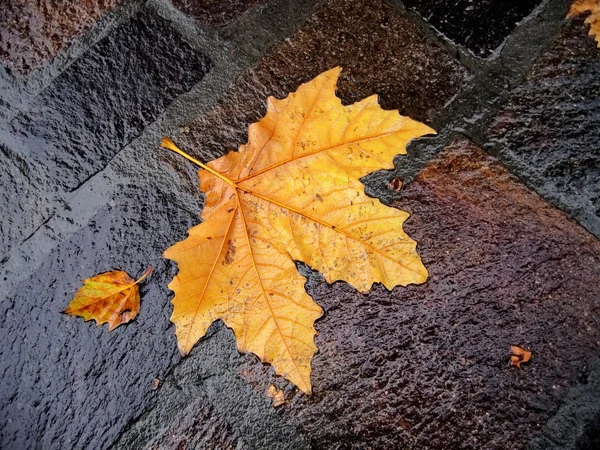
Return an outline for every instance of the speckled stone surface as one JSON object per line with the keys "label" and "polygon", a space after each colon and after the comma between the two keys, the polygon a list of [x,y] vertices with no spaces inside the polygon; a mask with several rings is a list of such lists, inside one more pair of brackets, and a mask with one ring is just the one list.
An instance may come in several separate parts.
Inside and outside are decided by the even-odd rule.
{"label": "speckled stone surface", "polygon": [[99,17],[104,13],[125,0],[102,0],[84,1],[54,0],[3,0],[0,10],[0,62],[16,75],[22,76],[55,56],[75,38],[91,28]]}
{"label": "speckled stone surface", "polygon": [[600,50],[593,39],[587,35],[588,27],[581,18],[566,24],[552,46],[537,62],[527,77],[526,82],[513,91],[506,106],[500,111],[491,126],[488,134],[489,148],[494,151],[539,192],[564,208],[592,232],[600,237],[600,126]]}
{"label": "speckled stone surface", "polygon": [[42,181],[34,175],[26,161],[16,155],[4,146],[0,146],[0,184],[2,188],[0,192],[0,237],[0,261],[8,261],[10,249],[18,245],[35,231],[52,215],[53,207],[44,194],[37,188]]}
{"label": "speckled stone surface", "polygon": [[211,67],[211,59],[193,50],[166,21],[151,11],[142,11],[96,45],[55,80],[53,84],[40,95],[26,111],[15,118],[11,124],[18,141],[16,145],[22,156],[47,178],[49,183],[59,185],[62,189],[71,190],[102,168],[119,150],[140,134],[147,125],[154,121],[176,96],[185,92],[202,79]]}
{"label": "speckled stone surface", "polygon": [[265,0],[173,0],[173,5],[202,24],[217,26],[221,26],[227,24],[252,7],[265,3]]}
{"label": "speckled stone surface", "polygon": [[[185,229],[194,223],[195,218],[170,199],[169,194],[138,183],[126,182],[117,184],[111,199],[94,214],[81,229],[56,247],[18,288],[10,292],[4,292],[0,308],[0,372],[2,379],[0,390],[0,447],[4,449],[49,448],[107,448],[129,421],[139,414],[152,397],[152,381],[154,377],[163,378],[169,368],[179,360],[174,334],[169,325],[170,311],[168,281],[170,269],[160,255],[175,236],[185,237]],[[116,269],[126,270],[132,277],[141,274],[151,264],[154,268],[153,273],[141,287],[141,312],[134,322],[108,333],[106,326],[96,327],[93,322],[84,323],[82,319],[61,314],[84,279],[99,273]],[[52,220],[44,231],[50,236],[60,234],[60,227]],[[52,238],[47,236],[42,245],[50,245]]]}
{"label": "speckled stone surface", "polygon": [[510,0],[506,1],[484,0],[403,0],[402,2],[406,7],[418,11],[422,16],[426,20],[450,39],[458,44],[466,47],[476,55],[482,57],[486,57],[500,45],[523,19],[527,17],[541,2],[541,0]]}

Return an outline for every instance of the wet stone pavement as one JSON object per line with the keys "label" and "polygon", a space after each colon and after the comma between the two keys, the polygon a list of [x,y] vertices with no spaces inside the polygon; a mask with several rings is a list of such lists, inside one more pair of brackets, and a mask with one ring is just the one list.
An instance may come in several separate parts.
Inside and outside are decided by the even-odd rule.
{"label": "wet stone pavement", "polygon": [[[600,447],[600,80],[600,52],[581,19],[566,19],[568,0],[493,2],[394,0],[264,0],[190,1],[180,0],[60,2],[7,0],[0,8],[0,442],[1,449],[592,449]],[[237,352],[233,333],[218,321],[187,358],[180,358],[170,317],[172,292],[166,286],[178,269],[160,255],[198,221],[203,204],[194,167],[158,146],[164,134],[205,162],[244,144],[248,125],[264,115],[267,95],[282,97],[324,70],[342,65],[338,94],[346,105],[377,92],[384,109],[396,109],[435,128],[439,135],[414,141],[394,169],[365,176],[366,193],[412,214],[404,229],[415,239],[431,278],[426,284],[388,291],[377,285],[365,296],[341,281],[328,286],[320,274],[299,263],[308,291],[326,313],[316,324],[318,352],[313,359],[313,395],[303,395],[254,356]],[[155,270],[141,288],[141,313],[132,323],[112,331],[60,314],[85,277],[117,268],[138,276],[151,264]],[[533,350],[533,360],[519,370],[507,364],[512,343]],[[272,383],[283,390],[287,402],[275,408],[265,392]],[[405,181],[399,192],[389,186],[394,177]]]}

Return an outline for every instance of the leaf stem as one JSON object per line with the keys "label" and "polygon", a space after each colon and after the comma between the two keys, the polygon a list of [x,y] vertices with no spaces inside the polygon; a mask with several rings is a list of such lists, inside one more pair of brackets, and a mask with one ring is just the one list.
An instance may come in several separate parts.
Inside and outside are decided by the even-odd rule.
{"label": "leaf stem", "polygon": [[235,189],[237,187],[234,182],[222,174],[189,155],[177,147],[171,139],[167,137],[163,137],[161,142],[161,146],[170,150],[182,156],[198,166],[214,175]]}

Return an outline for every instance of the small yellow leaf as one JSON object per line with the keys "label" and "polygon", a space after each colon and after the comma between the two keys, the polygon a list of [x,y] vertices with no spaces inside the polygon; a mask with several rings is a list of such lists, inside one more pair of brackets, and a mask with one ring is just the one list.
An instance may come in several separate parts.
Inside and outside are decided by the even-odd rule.
{"label": "small yellow leaf", "polygon": [[163,256],[177,262],[180,271],[168,286],[175,292],[171,321],[175,324],[179,349],[183,355],[187,354],[215,320],[220,319],[234,331],[240,351],[254,353],[306,393],[311,393],[311,361],[316,350],[314,321],[322,315],[322,310],[304,290],[305,278],[298,273],[294,261],[302,261],[323,274],[328,282],[345,280],[361,292],[368,292],[374,283],[380,282],[387,288],[425,282],[429,275],[416,251],[416,243],[401,229],[408,213],[389,207],[365,194],[360,178],[379,169],[393,169],[393,156],[406,153],[406,145],[414,138],[436,132],[422,123],[381,108],[375,95],[346,107],[334,93],[341,68],[335,68],[321,74],[281,101],[269,96],[266,116],[249,127],[249,142],[240,149],[205,165],[181,151],[166,137],[162,145],[186,157],[204,169],[199,172],[200,187],[207,194],[201,224],[189,229],[189,237],[166,250]]}
{"label": "small yellow leaf", "polygon": [[148,276],[152,270],[151,266],[136,282],[126,272],[118,270],[97,275],[84,281],[84,286],[80,288],[68,306],[62,313],[83,317],[85,321],[92,320],[96,321],[97,326],[108,322],[110,332],[118,326],[134,319],[140,311],[140,300],[138,283]]}
{"label": "small yellow leaf", "polygon": [[600,49],[600,0],[576,0],[572,3],[567,17],[574,17],[589,12],[589,16],[585,19],[585,23],[590,25],[589,35],[594,36],[598,46]]}

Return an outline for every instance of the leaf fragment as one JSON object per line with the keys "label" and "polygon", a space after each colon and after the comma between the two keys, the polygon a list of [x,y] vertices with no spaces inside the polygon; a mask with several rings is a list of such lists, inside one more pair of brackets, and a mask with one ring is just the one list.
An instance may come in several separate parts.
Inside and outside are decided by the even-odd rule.
{"label": "leaf fragment", "polygon": [[139,312],[140,306],[139,283],[151,273],[153,267],[149,267],[143,275],[135,282],[126,272],[118,270],[102,273],[91,278],[84,280],[84,285],[77,292],[63,313],[70,315],[83,317],[84,321],[95,320],[97,326],[108,322],[110,331],[114,330],[117,326],[127,323],[135,318]]}
{"label": "leaf fragment", "polygon": [[569,12],[567,17],[573,17],[590,12],[584,23],[590,25],[589,35],[594,37],[597,43],[597,47],[600,48],[600,0],[575,0],[571,5]]}
{"label": "leaf fragment", "polygon": [[531,359],[532,353],[526,349],[522,347],[514,345],[511,345],[510,348],[511,355],[509,361],[509,366],[514,366],[520,368],[522,363],[528,363]]}
{"label": "leaf fragment", "polygon": [[270,398],[272,399],[272,404],[275,408],[282,405],[286,403],[286,401],[285,396],[283,390],[278,389],[273,385],[272,384],[267,388],[266,393],[266,395]]}
{"label": "leaf fragment", "polygon": [[425,282],[429,275],[416,251],[416,242],[407,236],[401,227],[410,214],[387,206],[365,195],[360,178],[375,170],[392,169],[394,155],[406,153],[406,145],[414,138],[435,132],[425,125],[391,111],[382,110],[375,95],[349,106],[343,106],[335,91],[341,67],[323,73],[282,100],[269,97],[266,117],[249,126],[249,141],[238,150],[205,165],[186,154],[166,137],[161,145],[180,154],[200,166],[200,187],[206,196],[202,223],[190,229],[188,237],[165,251],[164,256],[178,263],[179,273],[168,286],[175,292],[171,321],[175,324],[180,353],[187,354],[215,320],[220,319],[235,332],[239,351],[254,353],[306,393],[311,393],[311,361],[316,350],[314,321],[322,315],[322,310],[304,290],[305,279],[297,272],[294,261],[302,261],[323,274],[328,282],[345,280],[361,292],[368,292],[373,284],[379,282],[387,288]]}

